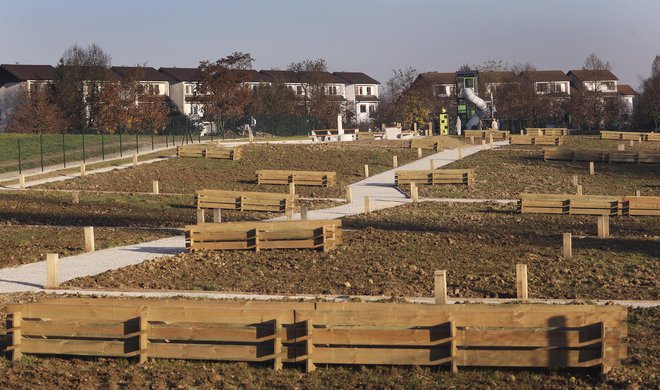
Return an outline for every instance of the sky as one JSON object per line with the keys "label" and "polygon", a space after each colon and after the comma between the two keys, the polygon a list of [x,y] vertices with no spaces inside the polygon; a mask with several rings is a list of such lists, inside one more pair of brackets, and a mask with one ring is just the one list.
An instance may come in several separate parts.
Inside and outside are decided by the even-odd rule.
{"label": "sky", "polygon": [[539,69],[579,70],[588,54],[594,53],[611,63],[613,72],[621,81],[637,88],[641,77],[648,77],[653,58],[660,53],[660,0],[475,0],[471,1],[411,0],[243,0],[239,1],[173,0],[0,0],[0,63],[56,64],[64,51],[74,43],[83,46],[96,43],[112,56],[113,66],[145,64],[155,67],[196,67],[201,60],[216,60],[237,51],[250,53],[255,60],[254,69],[284,69],[292,62],[320,58],[326,59],[330,71],[358,71],[366,73],[384,84],[392,75],[394,69],[412,67],[419,71],[454,72],[463,64],[475,65],[491,59],[509,64],[530,62]]}

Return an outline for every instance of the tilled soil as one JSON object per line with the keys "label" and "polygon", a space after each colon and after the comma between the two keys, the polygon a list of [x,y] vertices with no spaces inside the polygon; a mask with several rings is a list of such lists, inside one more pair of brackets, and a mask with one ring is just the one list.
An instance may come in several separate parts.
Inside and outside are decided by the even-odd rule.
{"label": "tilled soil", "polygon": [[[160,184],[160,191],[170,193],[192,193],[197,189],[217,189],[274,192],[287,192],[286,186],[268,185],[257,185],[255,171],[262,169],[329,171],[337,172],[337,182],[333,187],[296,186],[296,192],[305,197],[333,198],[344,197],[346,185],[363,179],[364,164],[368,164],[372,175],[392,168],[392,155],[397,155],[400,166],[416,159],[416,151],[406,147],[407,141],[375,141],[365,142],[354,142],[295,145],[276,145],[256,144],[244,147],[243,160],[236,161],[195,158],[175,158],[165,161],[107,173],[96,174],[41,186],[47,188],[101,190],[110,191],[151,192],[152,180],[158,180]],[[447,137],[448,143],[459,143],[461,142]]]}
{"label": "tilled soil", "polygon": [[[81,358],[64,358],[24,356],[19,363],[0,358],[0,388],[15,389],[90,388],[125,389],[145,388],[156,389],[244,389],[272,388],[277,389],[336,389],[359,388],[371,389],[392,388],[445,388],[468,389],[478,388],[545,389],[570,388],[659,388],[660,380],[660,309],[629,309],[629,357],[623,366],[615,369],[601,381],[593,371],[583,370],[461,369],[456,375],[443,368],[380,366],[373,367],[321,366],[313,373],[302,373],[299,368],[285,366],[283,371],[274,371],[267,365],[233,363],[157,360],[139,366],[134,359]],[[5,334],[5,303],[34,302],[44,294],[0,294],[0,334]],[[0,349],[7,345],[9,339],[0,335]]]}
{"label": "tilled soil", "polygon": [[[597,223],[593,217],[530,215],[515,214],[512,206],[482,205],[450,205],[424,202],[346,219],[344,226],[357,230],[344,232],[344,243],[337,250],[327,253],[305,250],[271,251],[205,251],[157,259],[134,266],[68,282],[69,286],[89,287],[220,290],[249,292],[413,296],[432,296],[434,270],[447,269],[450,295],[457,297],[515,297],[515,263],[528,264],[530,296],[538,298],[635,299],[659,299],[660,281],[657,277],[660,271],[660,218],[613,218],[611,228],[613,238],[603,240],[594,238]],[[573,258],[568,260],[561,258],[561,236],[564,231],[574,233]]]}
{"label": "tilled soil", "polygon": [[[482,151],[452,163],[442,168],[453,169],[475,169],[476,180],[473,186],[469,188],[464,185],[437,185],[433,186],[419,185],[419,197],[437,198],[441,197],[489,199],[517,199],[520,193],[552,193],[575,194],[577,189],[572,185],[573,175],[578,175],[584,195],[634,195],[636,190],[641,190],[642,195],[660,195],[660,164],[595,163],[595,175],[589,175],[589,162],[544,161],[542,148],[529,146],[521,147],[514,146],[499,149]],[[402,189],[409,192],[407,186]]]}

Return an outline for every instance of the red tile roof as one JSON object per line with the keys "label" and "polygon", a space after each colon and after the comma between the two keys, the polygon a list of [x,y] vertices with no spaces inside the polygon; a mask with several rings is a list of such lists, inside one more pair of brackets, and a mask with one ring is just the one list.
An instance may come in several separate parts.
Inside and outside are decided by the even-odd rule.
{"label": "red tile roof", "polygon": [[630,85],[626,84],[618,84],[617,87],[617,92],[621,95],[628,95],[628,96],[637,94],[636,92]]}

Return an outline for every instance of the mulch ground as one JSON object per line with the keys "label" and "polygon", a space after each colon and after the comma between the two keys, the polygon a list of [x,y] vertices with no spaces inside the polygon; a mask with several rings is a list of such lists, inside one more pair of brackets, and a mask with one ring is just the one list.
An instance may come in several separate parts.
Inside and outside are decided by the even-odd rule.
{"label": "mulch ground", "polygon": [[[344,244],[329,253],[305,250],[263,251],[259,253],[248,251],[206,251],[161,258],[130,267],[68,282],[68,286],[89,287],[218,290],[269,293],[349,294],[356,295],[432,296],[434,270],[448,269],[449,295],[459,297],[515,297],[515,263],[528,264],[530,296],[538,298],[635,299],[658,299],[660,295],[660,262],[660,218],[650,217],[612,218],[611,230],[613,238],[605,240],[594,238],[597,223],[593,217],[515,214],[513,206],[485,205],[454,205],[424,203],[404,206],[346,219],[344,227],[355,229],[344,232]],[[567,260],[560,257],[562,232],[572,232],[574,236],[573,259]]]}
{"label": "mulch ground", "polygon": [[[60,389],[77,388],[132,389],[139,388],[162,389],[264,389],[335,389],[358,388],[371,389],[394,388],[418,389],[437,388],[471,389],[476,388],[546,389],[569,388],[595,388],[616,389],[659,388],[660,380],[660,308],[647,309],[629,309],[629,357],[623,366],[615,369],[601,381],[593,371],[584,370],[462,369],[456,375],[443,368],[380,366],[373,367],[321,366],[315,372],[307,374],[294,367],[286,367],[281,371],[274,371],[266,365],[233,363],[157,360],[141,365],[130,359],[40,357],[27,355],[19,363],[0,358],[0,388],[15,389],[52,389],[55,383]],[[5,304],[36,301],[44,294],[0,294],[0,334],[5,334]],[[0,335],[0,349],[7,345],[9,339]]]}
{"label": "mulch ground", "polygon": [[[521,192],[536,193],[554,193],[575,194],[577,189],[572,185],[572,175],[578,175],[585,195],[634,195],[636,190],[641,190],[643,195],[660,195],[660,164],[595,163],[595,175],[589,175],[589,162],[543,161],[543,146],[525,146],[513,145],[494,150],[487,150],[464,158],[446,166],[447,169],[469,168],[476,170],[476,183],[470,188],[463,185],[418,186],[420,197],[436,198],[440,197],[492,199],[516,199]],[[619,141],[604,141],[582,137],[566,137],[564,147],[582,149],[603,149],[616,150]],[[632,150],[660,150],[660,143],[647,142],[642,144],[636,143]]]}

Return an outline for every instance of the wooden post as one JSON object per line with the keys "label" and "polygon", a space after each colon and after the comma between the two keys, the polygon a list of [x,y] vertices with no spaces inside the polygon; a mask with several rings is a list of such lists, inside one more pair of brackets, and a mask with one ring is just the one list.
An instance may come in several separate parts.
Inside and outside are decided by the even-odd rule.
{"label": "wooden post", "polygon": [[153,194],[159,194],[159,182],[158,180],[154,180],[152,183],[152,190]]}
{"label": "wooden post", "polygon": [[494,142],[492,132],[490,135],[489,133],[489,139],[490,147],[491,151],[494,147]]}
{"label": "wooden post", "polygon": [[72,194],[72,204],[79,204],[80,201],[79,196],[80,192],[78,191],[73,191]]}
{"label": "wooden post", "polygon": [[85,251],[87,252],[91,252],[95,251],[95,245],[94,230],[93,226],[87,226],[89,227],[84,227],[85,247]]}
{"label": "wooden post", "polygon": [[579,183],[578,175],[573,175],[572,178],[573,186],[577,187]]}
{"label": "wooden post", "polygon": [[139,323],[139,334],[138,338],[139,360],[139,364],[143,364],[147,362],[148,358],[148,326],[147,309],[140,310]]}
{"label": "wooden post", "polygon": [[86,167],[84,163],[80,165],[80,176],[83,177],[86,175]]}
{"label": "wooden post", "polygon": [[482,139],[481,142],[482,150],[486,150],[486,143],[484,139]]}
{"label": "wooden post", "polygon": [[349,203],[353,202],[352,201],[352,189],[349,187],[347,187],[346,190],[346,201]]}
{"label": "wooden post", "polygon": [[635,190],[635,196],[639,197],[640,195],[641,197],[641,190]]}
{"label": "wooden post", "polygon": [[429,120],[428,125],[427,135],[432,135],[433,126],[433,122]]}
{"label": "wooden post", "polygon": [[295,183],[291,182],[290,184],[289,182],[289,194],[291,195],[295,195]]}
{"label": "wooden post", "polygon": [[634,145],[634,140],[630,140],[629,145],[630,143],[630,147],[633,147]]}
{"label": "wooden post", "polygon": [[589,173],[590,175],[594,175],[595,173],[595,169],[594,162],[589,162]]}
{"label": "wooden post", "polygon": [[370,198],[369,196],[365,196],[364,199],[364,212],[366,213],[370,213],[371,211]]}
{"label": "wooden post", "polygon": [[475,145],[475,140],[474,136],[470,136],[471,144],[474,145]]}
{"label": "wooden post", "polygon": [[282,355],[283,353],[281,333],[283,328],[280,320],[275,318],[274,325],[274,329],[273,329],[275,337],[273,341],[274,345],[273,351],[274,355],[273,365],[273,369],[277,371],[281,370],[283,366],[282,361]]}
{"label": "wooden post", "polygon": [[394,155],[393,157],[392,155],[393,160],[392,164],[394,168],[397,168],[398,166],[398,156]]}
{"label": "wooden post", "polygon": [[59,270],[58,265],[59,255],[56,253],[48,253],[46,256],[46,274],[47,272],[46,283],[44,288],[48,289],[57,288],[59,285]]}
{"label": "wooden post", "polygon": [[137,166],[138,164],[138,156],[137,154],[133,154],[133,166]]}
{"label": "wooden post", "polygon": [[609,215],[603,215],[598,217],[597,221],[598,235],[599,238],[608,238],[610,237],[609,226]]}
{"label": "wooden post", "polygon": [[450,355],[452,359],[451,362],[451,370],[455,375],[458,371],[457,360],[457,332],[456,325],[455,321],[450,321],[450,336],[452,339],[450,343]]}
{"label": "wooden post", "polygon": [[301,206],[300,212],[301,216],[301,220],[305,220],[304,221],[308,220],[308,207],[306,206]]}
{"label": "wooden post", "polygon": [[414,124],[414,131],[417,135],[418,130],[418,126],[416,122]]}
{"label": "wooden post", "polygon": [[458,159],[462,159],[463,157],[462,147],[460,145],[458,148]]}
{"label": "wooden post", "polygon": [[213,211],[213,222],[216,223],[221,223],[222,221],[221,209],[219,208],[214,208]]}
{"label": "wooden post", "polygon": [[306,364],[306,373],[312,372],[316,370],[316,365],[313,363],[314,347],[312,338],[313,334],[313,326],[311,320],[306,321],[306,335],[307,339],[305,343],[306,345],[306,349],[305,354],[307,355]]}
{"label": "wooden post", "polygon": [[562,257],[565,259],[571,259],[572,257],[572,233],[563,233]]}
{"label": "wooden post", "polygon": [[618,147],[618,151],[625,151],[625,144],[619,144]]}
{"label": "wooden post", "polygon": [[24,174],[20,174],[19,177],[19,189],[24,190],[26,188],[25,183],[26,183],[25,179],[25,175]]}
{"label": "wooden post", "polygon": [[447,270],[434,271],[434,281],[435,289],[434,287],[435,299],[435,304],[447,304]]}
{"label": "wooden post", "polygon": [[369,177],[369,167],[366,163],[364,166],[364,177],[367,178]]}
{"label": "wooden post", "polygon": [[417,154],[418,158],[421,158],[422,156],[422,150],[421,148],[417,148]]}
{"label": "wooden post", "polygon": [[218,139],[216,141],[216,146],[220,147],[221,145],[221,141],[222,140]]}
{"label": "wooden post", "polygon": [[414,196],[413,198],[414,202],[418,202],[419,200],[419,187],[417,186],[415,186],[414,191]]}
{"label": "wooden post", "polygon": [[430,158],[429,163],[430,170],[434,170],[435,168],[435,160]]}
{"label": "wooden post", "polygon": [[577,195],[583,195],[583,189],[582,185],[577,185]]}
{"label": "wooden post", "polygon": [[293,220],[293,216],[294,212],[292,208],[288,208],[290,209],[286,209],[285,214],[287,220],[289,221]]}
{"label": "wooden post", "polygon": [[11,337],[11,360],[14,361],[20,360],[22,356],[22,350],[21,346],[22,336],[22,312],[19,311],[11,313],[11,328],[6,331],[11,331],[12,336]]}
{"label": "wooden post", "polygon": [[416,202],[415,192],[416,188],[416,186],[414,182],[411,182],[410,185],[410,197],[414,203],[415,202]]}
{"label": "wooden post", "polygon": [[516,281],[517,299],[522,300],[528,300],[528,287],[527,268],[527,264],[516,264]]}
{"label": "wooden post", "polygon": [[197,209],[196,212],[196,222],[197,224],[201,224],[205,223],[205,210],[203,209]]}

